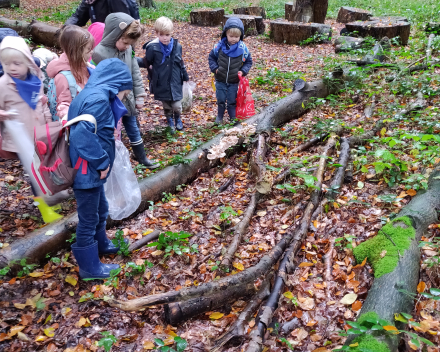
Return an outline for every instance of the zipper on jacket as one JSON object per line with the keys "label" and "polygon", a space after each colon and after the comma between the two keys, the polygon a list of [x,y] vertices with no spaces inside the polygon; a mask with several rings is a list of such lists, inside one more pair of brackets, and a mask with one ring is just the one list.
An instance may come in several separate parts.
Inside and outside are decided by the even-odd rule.
{"label": "zipper on jacket", "polygon": [[226,79],[226,83],[228,83],[228,78],[230,66],[230,57],[227,58],[229,58],[228,67]]}

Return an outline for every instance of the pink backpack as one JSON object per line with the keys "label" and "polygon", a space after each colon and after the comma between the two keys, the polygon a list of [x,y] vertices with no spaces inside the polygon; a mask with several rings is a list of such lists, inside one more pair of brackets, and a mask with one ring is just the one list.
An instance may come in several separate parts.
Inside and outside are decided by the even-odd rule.
{"label": "pink backpack", "polygon": [[56,121],[43,125],[34,128],[35,149],[31,167],[32,173],[41,192],[45,195],[51,196],[72,186],[77,172],[82,164],[82,173],[87,175],[87,161],[79,157],[77,164],[72,169],[69,152],[69,131],[68,126],[72,125],[80,121],[87,121],[95,124],[95,134],[97,130],[96,119],[91,115],[86,114],[77,117],[69,121],[63,125],[60,121]]}

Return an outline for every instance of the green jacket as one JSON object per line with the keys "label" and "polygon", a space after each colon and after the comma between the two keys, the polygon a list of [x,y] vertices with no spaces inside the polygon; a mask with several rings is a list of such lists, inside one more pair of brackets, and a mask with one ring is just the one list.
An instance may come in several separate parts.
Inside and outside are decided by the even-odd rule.
{"label": "green jacket", "polygon": [[[135,100],[139,97],[146,97],[147,95],[144,88],[141,73],[131,45],[125,52],[120,52],[115,45],[121,36],[123,31],[120,26],[123,23],[130,25],[134,20],[132,17],[124,13],[113,13],[108,15],[105,21],[105,28],[101,42],[95,47],[92,57],[93,63],[98,64],[103,60],[110,58],[117,58],[124,62],[128,67],[133,79],[133,90],[123,101],[124,104],[128,111],[129,116],[137,116],[137,111],[135,107]],[[125,29],[124,25],[121,26]]]}

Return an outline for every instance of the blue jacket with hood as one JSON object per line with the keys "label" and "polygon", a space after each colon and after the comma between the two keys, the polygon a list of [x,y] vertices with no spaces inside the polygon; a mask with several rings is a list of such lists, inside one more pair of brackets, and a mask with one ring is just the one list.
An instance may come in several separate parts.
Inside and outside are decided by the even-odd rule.
{"label": "blue jacket with hood", "polygon": [[115,58],[103,60],[99,63],[82,91],[71,103],[68,114],[68,121],[82,114],[89,114],[95,117],[97,124],[97,134],[93,123],[81,121],[70,127],[70,140],[69,152],[72,165],[76,166],[79,156],[87,162],[87,173],[83,174],[81,166],[73,183],[73,189],[88,189],[101,186],[107,179],[100,180],[100,171],[106,170],[110,166],[110,174],[115,156],[115,141],[114,137],[115,119],[111,107],[111,103],[120,90],[132,90],[132,78],[128,68],[121,60]]}
{"label": "blue jacket with hood", "polygon": [[221,51],[221,41],[216,44],[210,53],[208,58],[210,70],[215,74],[215,79],[220,82],[227,83],[239,83],[238,74],[239,70],[243,73],[243,77],[247,75],[252,65],[252,58],[247,46],[243,43],[244,33],[244,27],[242,21],[237,17],[231,17],[226,22],[221,37],[222,39],[227,37],[227,31],[232,28],[236,28],[240,29],[241,33],[239,45],[243,47],[243,55],[239,57],[230,58]]}

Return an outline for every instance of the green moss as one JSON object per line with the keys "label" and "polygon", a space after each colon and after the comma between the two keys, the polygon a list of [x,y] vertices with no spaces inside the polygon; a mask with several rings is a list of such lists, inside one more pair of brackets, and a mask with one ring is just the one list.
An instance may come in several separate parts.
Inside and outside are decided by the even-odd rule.
{"label": "green moss", "polygon": [[354,344],[358,343],[359,345],[351,348],[349,352],[362,352],[366,351],[383,352],[390,352],[390,350],[386,344],[377,340],[372,336],[368,334],[363,334],[365,335],[360,336],[352,341],[351,346]]}
{"label": "green moss", "polygon": [[[415,230],[412,225],[411,220],[407,217],[401,217],[390,222],[381,229],[375,237],[362,243],[353,250],[353,252],[358,263],[362,262],[366,258],[372,266],[374,270],[375,277],[378,278],[387,273],[392,272],[397,265],[399,258],[399,252],[403,256],[405,250],[409,248],[411,240],[415,238]],[[389,238],[391,238],[395,244],[392,243]],[[383,255],[385,249],[386,251],[385,255]],[[402,223],[405,224],[403,228]]]}
{"label": "green moss", "polygon": [[367,312],[363,314],[361,314],[357,320],[357,324],[358,323],[362,325],[367,320],[379,320],[380,318],[378,314],[376,312],[372,311],[371,312]]}

